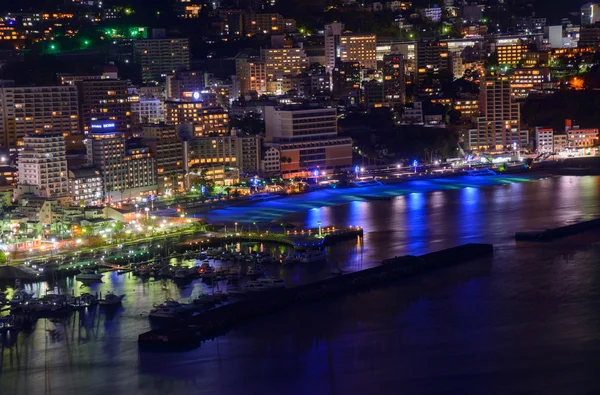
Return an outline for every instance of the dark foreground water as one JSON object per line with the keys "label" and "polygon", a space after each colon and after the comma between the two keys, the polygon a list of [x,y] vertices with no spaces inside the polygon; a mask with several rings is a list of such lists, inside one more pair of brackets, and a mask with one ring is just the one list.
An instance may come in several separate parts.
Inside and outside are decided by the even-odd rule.
{"label": "dark foreground water", "polygon": [[[150,284],[123,281],[136,296],[112,317],[94,310],[63,322],[39,321],[33,334],[5,340],[0,367],[0,394],[328,394],[505,394],[510,393],[591,394],[600,392],[600,278],[600,248],[593,245],[599,234],[588,234],[541,246],[532,244],[515,245],[511,238],[515,230],[550,226],[595,215],[600,209],[600,178],[589,177],[564,177],[478,189],[454,189],[438,192],[409,194],[389,201],[358,202],[310,211],[287,218],[291,221],[313,225],[317,219],[331,225],[361,224],[365,229],[364,243],[348,243],[330,251],[333,262],[349,261],[348,270],[373,265],[380,258],[409,253],[418,253],[472,241],[490,241],[498,246],[493,257],[446,268],[355,295],[350,295],[257,319],[197,349],[175,353],[140,353],[136,341],[139,330],[149,324],[139,305],[151,299],[164,299],[164,292],[183,293],[159,282]],[[309,274],[290,268],[290,281],[297,277],[323,277],[328,271],[328,267],[314,267]],[[55,328],[62,334],[55,339],[46,330]]]}

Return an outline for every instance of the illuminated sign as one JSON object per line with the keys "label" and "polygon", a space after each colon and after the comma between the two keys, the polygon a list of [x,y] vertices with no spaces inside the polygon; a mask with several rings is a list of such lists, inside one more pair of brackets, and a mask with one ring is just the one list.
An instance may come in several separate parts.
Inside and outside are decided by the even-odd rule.
{"label": "illuminated sign", "polygon": [[113,122],[108,122],[106,123],[101,123],[91,124],[91,128],[94,129],[108,129],[115,128],[116,124]]}

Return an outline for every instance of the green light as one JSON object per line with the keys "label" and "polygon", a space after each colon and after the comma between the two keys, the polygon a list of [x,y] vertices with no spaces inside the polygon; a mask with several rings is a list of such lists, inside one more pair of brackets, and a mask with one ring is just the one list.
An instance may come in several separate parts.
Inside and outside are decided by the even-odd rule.
{"label": "green light", "polygon": [[129,15],[133,12],[132,9],[128,8],[127,7],[124,11],[125,14],[128,15]]}
{"label": "green light", "polygon": [[90,41],[86,39],[86,40],[83,41],[83,43],[86,47],[87,46],[90,44]]}
{"label": "green light", "polygon": [[55,44],[51,44],[50,47],[51,50],[56,50],[56,45]]}

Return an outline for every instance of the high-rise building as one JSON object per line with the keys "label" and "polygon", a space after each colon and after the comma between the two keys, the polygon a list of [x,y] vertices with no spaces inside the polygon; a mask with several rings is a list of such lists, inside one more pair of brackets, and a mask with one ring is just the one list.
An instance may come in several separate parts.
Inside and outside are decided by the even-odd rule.
{"label": "high-rise building", "polygon": [[364,103],[367,108],[378,108],[389,105],[388,104],[385,99],[383,82],[374,79],[363,83],[364,97]]}
{"label": "high-rise building", "polygon": [[383,60],[383,88],[386,101],[392,105],[403,105],[405,101],[405,76],[403,54],[391,54],[389,55],[384,55]]}
{"label": "high-rise building", "polygon": [[77,88],[70,86],[46,86],[44,87],[0,87],[0,148],[7,150],[13,150],[22,144],[25,135],[46,132],[58,133],[64,136],[74,135],[80,133],[79,124],[79,113],[77,103]]}
{"label": "high-rise building", "polygon": [[470,144],[471,148],[476,149],[503,150],[512,147],[516,144],[520,146],[528,144],[528,132],[520,130],[520,110],[519,103],[512,99],[510,78],[508,75],[491,73],[481,80],[480,99],[482,117],[478,117],[476,135],[470,135]]}
{"label": "high-rise building", "polygon": [[332,73],[337,61],[348,62],[359,62],[362,68],[377,69],[376,52],[376,36],[373,34],[360,34],[348,32],[343,32],[343,25],[340,23],[334,23],[325,26],[325,47],[326,67],[327,73]]}
{"label": "high-rise building", "polygon": [[507,66],[516,67],[525,57],[525,55],[528,51],[528,45],[526,41],[522,40],[518,40],[514,41],[509,41],[505,44],[500,43],[496,46],[496,50],[498,58],[498,64]]}
{"label": "high-rise building", "polygon": [[37,196],[49,198],[65,197],[69,195],[69,190],[65,142],[63,135],[58,133],[40,133],[28,135],[23,138],[24,148],[19,152],[18,161],[18,170],[19,178],[18,182],[17,195],[19,195],[26,190]]}
{"label": "high-rise building", "polygon": [[245,54],[241,54],[236,57],[236,76],[239,86],[239,93],[242,97],[249,91],[255,91],[259,96],[267,91],[267,78],[266,65],[264,61],[257,57],[248,56]]}
{"label": "high-rise building", "polygon": [[596,3],[590,3],[592,2],[584,4],[581,8],[581,25],[583,26],[588,25],[592,25],[599,21],[600,21],[600,4]]}
{"label": "high-rise building", "polygon": [[437,75],[442,70],[447,70],[450,66],[449,61],[450,61],[447,42],[439,41],[419,41],[417,44],[416,58],[417,72],[417,83],[420,84],[430,75]]}
{"label": "high-rise building", "polygon": [[285,177],[293,177],[301,173],[309,172],[318,175],[323,174],[336,168],[350,166],[352,162],[352,142],[350,138],[339,137],[337,130],[337,110],[333,108],[315,108],[307,106],[289,106],[285,107],[265,107],[266,144],[277,148],[282,158],[286,157],[286,162],[281,164],[281,171]]}
{"label": "high-rise building", "polygon": [[541,89],[543,84],[549,81],[550,77],[550,69],[546,68],[529,68],[525,69],[515,69],[510,75],[511,87],[513,99],[518,100],[523,100],[527,99],[531,91],[535,89]]}
{"label": "high-rise building", "polygon": [[285,19],[280,14],[270,13],[261,14],[249,13],[244,13],[242,16],[243,34],[248,37],[252,36],[258,33],[265,34],[292,32],[296,30],[296,21],[293,19]]}
{"label": "high-rise building", "polygon": [[168,99],[178,99],[189,98],[195,92],[201,92],[205,87],[205,80],[203,72],[186,70],[177,70],[174,74],[167,77],[166,84],[166,95]]}
{"label": "high-rise building", "polygon": [[325,45],[326,69],[327,73],[331,74],[336,65],[336,60],[341,58],[340,44],[340,40],[344,26],[340,23],[327,24],[324,29]]}
{"label": "high-rise building", "polygon": [[356,62],[338,62],[332,73],[332,77],[333,93],[334,97],[346,97],[357,94],[360,90],[361,74],[361,70],[360,63]]}
{"label": "high-rise building", "polygon": [[141,96],[134,101],[130,101],[132,117],[135,117],[137,122],[141,124],[148,123],[159,123],[164,122],[164,102],[161,98],[153,97],[147,97]]}
{"label": "high-rise building", "polygon": [[157,188],[156,179],[156,170],[154,160],[148,147],[126,147],[126,141],[123,134],[116,131],[112,124],[93,123],[101,127],[92,127],[85,141],[88,164],[100,171],[103,177],[104,190],[105,196],[113,200],[121,200],[134,198],[156,192]]}
{"label": "high-rise building", "polygon": [[238,145],[239,141],[237,137],[229,135],[230,136],[196,137],[190,143],[190,152],[188,157],[189,167],[208,167],[218,165],[224,165],[239,166],[238,156],[239,152]]}
{"label": "high-rise building", "polygon": [[359,62],[363,68],[373,69],[377,69],[376,52],[376,36],[373,34],[364,34],[344,33],[340,39],[340,59],[344,62]]}
{"label": "high-rise building", "polygon": [[74,203],[97,204],[102,203],[104,194],[103,177],[99,170],[91,167],[86,167],[84,168],[70,169],[68,173],[69,177],[70,192]]}
{"label": "high-rise building", "polygon": [[89,132],[92,124],[98,121],[113,121],[116,132],[126,132],[130,125],[130,104],[128,101],[128,82],[115,79],[104,79],[102,80],[85,80],[77,82],[77,86],[79,97],[80,129],[86,133]]}
{"label": "high-rise building", "polygon": [[284,76],[289,75],[296,75],[305,71],[309,65],[309,60],[302,46],[293,46],[290,42],[282,45],[273,45],[272,48],[262,49],[261,52],[261,57],[265,64],[265,69],[268,79],[280,79]]}
{"label": "high-rise building", "polygon": [[134,41],[134,61],[141,66],[141,77],[143,82],[163,81],[167,75],[174,74],[178,68],[190,68],[190,59],[189,40],[186,38],[177,38],[169,39],[165,38],[163,39],[144,39]]}
{"label": "high-rise building", "polygon": [[142,143],[149,148],[155,162],[159,192],[167,192],[169,189],[174,190],[179,190],[183,182],[183,144],[178,135],[175,125],[159,124],[144,126],[142,130]]}
{"label": "high-rise building", "polygon": [[165,123],[175,125],[189,124],[193,125],[194,136],[213,136],[224,135],[228,133],[229,125],[228,113],[221,107],[207,101],[203,101],[200,94],[196,100],[167,100],[165,103]]}
{"label": "high-rise building", "polygon": [[241,136],[237,137],[238,141],[238,165],[242,173],[258,174],[260,171],[260,165],[262,142],[262,138],[259,136]]}

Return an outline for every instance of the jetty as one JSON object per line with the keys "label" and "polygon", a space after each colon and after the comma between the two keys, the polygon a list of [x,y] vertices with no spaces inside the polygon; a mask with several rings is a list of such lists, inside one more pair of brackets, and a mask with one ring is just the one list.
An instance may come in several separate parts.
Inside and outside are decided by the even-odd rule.
{"label": "jetty", "polygon": [[221,306],[197,315],[174,327],[155,330],[140,334],[137,341],[141,345],[194,345],[224,334],[234,326],[255,318],[303,303],[315,302],[338,295],[355,292],[395,280],[492,254],[494,247],[490,244],[467,244],[419,256],[402,256],[383,260],[379,266],[296,287],[275,289],[254,293],[239,301]]}
{"label": "jetty", "polygon": [[559,227],[540,230],[515,232],[515,238],[518,241],[522,241],[545,242],[569,236],[600,228],[600,218],[589,220]]}

